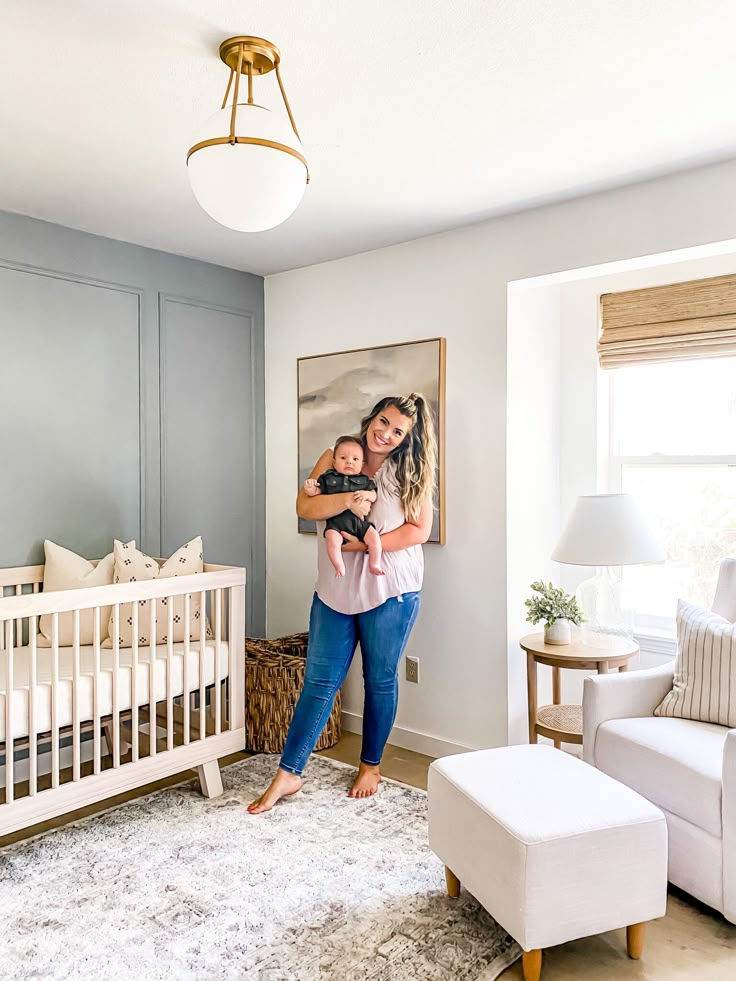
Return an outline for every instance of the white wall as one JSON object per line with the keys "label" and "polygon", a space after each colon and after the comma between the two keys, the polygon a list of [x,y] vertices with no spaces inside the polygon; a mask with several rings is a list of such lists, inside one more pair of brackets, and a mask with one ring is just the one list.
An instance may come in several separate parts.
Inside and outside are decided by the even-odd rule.
{"label": "white wall", "polygon": [[[509,735],[507,609],[525,598],[507,593],[507,556],[521,544],[513,527],[507,543],[506,455],[516,452],[507,442],[507,287],[511,281],[734,238],[736,234],[736,162],[730,162],[494,220],[449,233],[266,278],[267,602],[268,632],[272,635],[305,627],[314,578],[315,541],[297,534],[293,503],[296,489],[296,360],[297,356],[441,335],[447,336],[447,546],[426,546],[427,567],[422,611],[408,649],[421,657],[422,683],[410,688],[403,682],[394,743],[429,750],[505,744]],[[346,689],[346,710],[354,716],[362,711],[355,676]],[[547,492],[541,481],[535,499],[547,508]],[[460,471],[470,466],[475,479],[469,488]]]}
{"label": "white wall", "polygon": [[[528,737],[528,720],[526,690],[526,659],[518,644],[518,638],[541,629],[526,622],[526,608],[522,600],[530,594],[529,584],[537,579],[558,580],[558,566],[550,560],[560,523],[560,448],[561,438],[560,289],[556,286],[535,286],[512,284],[508,292],[507,372],[514,384],[507,389],[507,553],[508,719],[507,728],[509,743],[525,743]],[[539,674],[538,704],[551,702],[551,682],[548,678],[549,672],[542,669]]]}

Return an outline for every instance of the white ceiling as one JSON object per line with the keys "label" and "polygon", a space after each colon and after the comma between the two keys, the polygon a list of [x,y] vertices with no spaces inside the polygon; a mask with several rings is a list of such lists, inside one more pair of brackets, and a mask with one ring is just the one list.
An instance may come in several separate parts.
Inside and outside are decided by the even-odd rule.
{"label": "white ceiling", "polygon": [[[0,18],[0,207],[84,230],[265,275],[403,241],[536,204],[736,155],[735,59],[736,5],[733,0],[476,0],[118,0],[2,0]],[[220,106],[228,72],[216,56],[220,40],[235,34],[255,34],[272,40],[281,48],[283,77],[310,164],[311,183],[295,216],[274,230],[248,236],[220,227],[199,209],[188,186],[184,156],[202,122]],[[279,107],[274,74],[256,82],[257,102]]]}

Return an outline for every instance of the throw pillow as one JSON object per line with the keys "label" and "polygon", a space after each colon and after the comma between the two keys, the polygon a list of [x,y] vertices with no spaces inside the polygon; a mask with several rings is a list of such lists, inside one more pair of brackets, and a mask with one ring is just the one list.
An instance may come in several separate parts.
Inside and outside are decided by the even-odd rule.
{"label": "throw pillow", "polygon": [[[114,544],[114,583],[126,583],[203,573],[203,549],[201,537],[197,537],[180,548],[160,566],[157,560],[136,549],[134,543],[125,544],[116,540]],[[194,592],[190,594],[189,623],[184,621],[184,595],[173,597],[173,628],[172,643],[183,642],[187,633],[191,642],[200,639],[200,618],[205,614],[200,608],[200,592]],[[133,604],[123,604],[119,611],[119,647],[131,647],[133,640]],[[156,600],[156,644],[166,644],[168,640],[168,602],[166,596]],[[139,600],[138,605],[138,643],[143,646],[150,644],[150,600]],[[111,647],[114,634],[113,614],[111,610],[109,621],[109,636],[104,646]],[[206,622],[206,636],[211,637],[211,632]]]}
{"label": "throw pillow", "polygon": [[736,625],[712,612],[679,599],[677,613],[678,648],[673,688],[654,711],[654,715],[687,719],[718,724],[732,728],[736,727]]}
{"label": "throw pillow", "polygon": [[[45,559],[43,593],[113,584],[114,553],[108,554],[95,565],[85,558],[46,539],[44,543]],[[86,646],[94,644],[94,610],[80,611],[80,645]],[[73,613],[62,613],[58,619],[58,641],[60,646],[73,646]],[[40,616],[37,643],[38,647],[50,647],[52,643],[52,615],[47,614]],[[111,607],[102,607],[100,611],[100,640],[108,638],[108,623]]]}

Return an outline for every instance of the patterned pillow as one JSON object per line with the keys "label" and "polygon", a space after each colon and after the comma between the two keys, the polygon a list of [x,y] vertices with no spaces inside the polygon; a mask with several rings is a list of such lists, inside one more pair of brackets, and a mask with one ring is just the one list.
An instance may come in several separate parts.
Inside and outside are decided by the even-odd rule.
{"label": "patterned pillow", "polygon": [[[138,550],[133,543],[114,542],[114,583],[126,583],[203,573],[203,549],[201,537],[197,537],[184,545],[160,566],[157,561]],[[173,643],[184,641],[187,633],[191,641],[199,641],[201,617],[205,613],[200,608],[200,592],[192,592],[190,600],[189,623],[184,623],[184,595],[173,598]],[[133,604],[120,605],[119,616],[119,647],[131,647],[133,642]],[[169,621],[167,597],[156,599],[156,644],[166,644],[168,640],[168,629]],[[138,641],[140,645],[149,645],[150,639],[150,600],[139,600],[138,605]],[[111,610],[109,621],[109,637],[103,646],[111,647],[114,634],[114,618]],[[212,637],[208,622],[206,623],[206,637]]]}
{"label": "patterned pillow", "polygon": [[[45,557],[43,593],[63,590],[94,587],[113,583],[114,554],[110,553],[100,560],[96,565],[72,551],[46,540],[44,544]],[[80,611],[80,628],[79,633],[80,645],[86,646],[94,644],[94,610]],[[58,619],[58,642],[60,646],[73,646],[73,613],[61,613]],[[40,617],[36,646],[47,648],[52,645],[52,615],[46,614]],[[108,622],[111,611],[109,607],[102,607],[100,613],[100,639],[104,641],[108,636]],[[134,541],[128,544],[135,547]]]}
{"label": "patterned pillow", "polygon": [[673,688],[654,711],[655,716],[672,717],[714,723],[732,728],[736,727],[736,625],[712,612],[679,600],[677,612],[678,648]]}

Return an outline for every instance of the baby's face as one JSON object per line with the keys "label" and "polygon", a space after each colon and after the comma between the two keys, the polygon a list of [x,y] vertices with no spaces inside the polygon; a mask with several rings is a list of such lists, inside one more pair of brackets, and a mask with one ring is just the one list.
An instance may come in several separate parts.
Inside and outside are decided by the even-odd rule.
{"label": "baby's face", "polygon": [[363,462],[363,451],[359,444],[351,442],[347,442],[340,445],[334,455],[334,469],[341,474],[356,474],[360,473]]}

